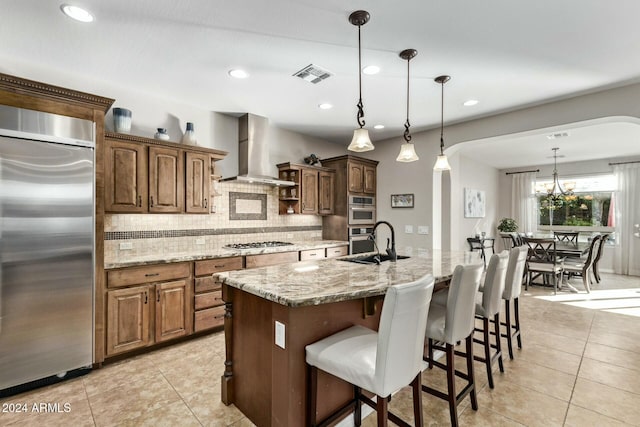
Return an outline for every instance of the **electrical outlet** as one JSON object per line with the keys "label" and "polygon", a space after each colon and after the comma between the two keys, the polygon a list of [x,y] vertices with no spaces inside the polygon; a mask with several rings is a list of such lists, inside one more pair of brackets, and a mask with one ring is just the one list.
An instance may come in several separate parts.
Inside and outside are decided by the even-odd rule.
{"label": "electrical outlet", "polygon": [[413,232],[413,226],[411,225],[405,225],[405,233],[408,234],[412,234]]}
{"label": "electrical outlet", "polygon": [[427,235],[429,234],[429,226],[418,226],[418,234]]}
{"label": "electrical outlet", "polygon": [[283,349],[285,349],[285,325],[279,321],[275,321],[275,344]]}
{"label": "electrical outlet", "polygon": [[195,243],[197,245],[205,245],[205,237],[197,237]]}
{"label": "electrical outlet", "polygon": [[133,243],[131,242],[121,242],[119,245],[119,249],[122,250],[132,250],[133,248]]}

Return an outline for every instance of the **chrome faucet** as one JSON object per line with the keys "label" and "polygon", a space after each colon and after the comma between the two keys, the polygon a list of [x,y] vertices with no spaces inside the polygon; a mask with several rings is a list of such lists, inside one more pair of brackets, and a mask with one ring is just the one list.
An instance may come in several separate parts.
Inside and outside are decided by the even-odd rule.
{"label": "chrome faucet", "polygon": [[391,247],[388,246],[390,242],[387,238],[387,246],[386,251],[389,257],[391,262],[397,262],[397,257],[395,245],[395,232],[393,226],[389,222],[385,221],[378,221],[374,226],[370,236],[371,239],[375,241],[375,232],[377,228],[380,224],[386,224],[389,228],[391,232]]}

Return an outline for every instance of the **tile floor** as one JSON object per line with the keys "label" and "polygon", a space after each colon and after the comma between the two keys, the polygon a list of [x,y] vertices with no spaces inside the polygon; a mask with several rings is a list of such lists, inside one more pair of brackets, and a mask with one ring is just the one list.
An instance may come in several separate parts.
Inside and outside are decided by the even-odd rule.
{"label": "tile floor", "polygon": [[[560,293],[556,296],[546,288],[533,287],[521,297],[523,349],[517,350],[513,362],[506,358],[504,374],[495,373],[496,388],[488,389],[484,365],[475,364],[479,409],[473,412],[467,398],[459,408],[460,425],[469,426],[588,426],[640,425],[640,278],[604,274],[601,284],[593,286],[593,293]],[[253,425],[233,406],[227,407],[220,402],[220,377],[223,370],[224,348],[222,333],[211,335],[106,366],[83,377],[1,400],[0,409],[8,410],[14,403],[27,404],[28,413],[0,412],[0,426],[230,426],[241,427]],[[423,394],[424,416],[426,425],[449,425],[448,407],[444,401]],[[413,420],[410,389],[403,389],[393,397],[390,408],[409,421]],[[444,389],[446,385],[443,371],[435,369],[423,373],[423,381]],[[33,404],[60,403],[61,412],[33,412]],[[376,425],[374,413],[362,423],[366,426]],[[573,282],[580,291],[580,279]]]}

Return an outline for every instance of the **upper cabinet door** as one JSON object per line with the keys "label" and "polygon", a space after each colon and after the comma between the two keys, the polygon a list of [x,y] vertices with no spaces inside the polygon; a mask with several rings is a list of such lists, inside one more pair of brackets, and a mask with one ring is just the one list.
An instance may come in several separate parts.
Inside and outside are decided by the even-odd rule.
{"label": "upper cabinet door", "polygon": [[143,145],[105,139],[105,212],[147,212],[147,166],[146,147]]}
{"label": "upper cabinet door", "polygon": [[319,198],[318,213],[321,215],[332,215],[334,212],[334,182],[335,172],[330,172],[320,171],[318,175],[319,179]]}
{"label": "upper cabinet door", "polygon": [[376,168],[374,167],[364,165],[364,193],[371,194],[376,194]]}
{"label": "upper cabinet door", "polygon": [[301,173],[302,179],[301,189],[302,205],[301,213],[306,214],[318,214],[318,170],[302,169]]}
{"label": "upper cabinet door", "polygon": [[364,189],[364,167],[362,164],[349,162],[347,168],[348,166],[348,178],[349,192],[358,193],[362,193]]}
{"label": "upper cabinet door", "polygon": [[186,212],[191,213],[208,213],[210,200],[210,187],[211,177],[210,168],[211,161],[209,155],[200,153],[186,152],[186,181],[185,185],[186,197]]}
{"label": "upper cabinet door", "polygon": [[170,213],[178,213],[183,211],[184,201],[184,164],[181,150],[177,149],[151,146],[149,150],[149,212]]}

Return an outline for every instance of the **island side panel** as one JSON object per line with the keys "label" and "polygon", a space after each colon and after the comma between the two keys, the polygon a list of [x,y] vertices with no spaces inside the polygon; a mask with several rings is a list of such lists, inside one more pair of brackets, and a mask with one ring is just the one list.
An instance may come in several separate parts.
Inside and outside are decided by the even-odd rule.
{"label": "island side panel", "polygon": [[[308,379],[305,358],[305,346],[356,324],[365,326],[374,330],[378,328],[381,303],[376,304],[377,310],[373,316],[363,318],[363,299],[324,304],[315,306],[289,307],[273,303],[273,316],[271,329],[272,391],[272,399],[271,426],[305,426],[306,414],[307,384]],[[323,372],[318,373],[318,393],[317,412],[320,421],[352,398],[352,386],[343,381]],[[274,324],[276,320],[285,324],[286,332],[285,350],[275,345],[275,331]]]}
{"label": "island side panel", "polygon": [[231,402],[257,426],[270,426],[271,418],[272,394],[271,388],[272,374],[271,347],[273,340],[272,303],[264,299],[237,289],[233,289],[232,330],[232,382],[233,398]]}

